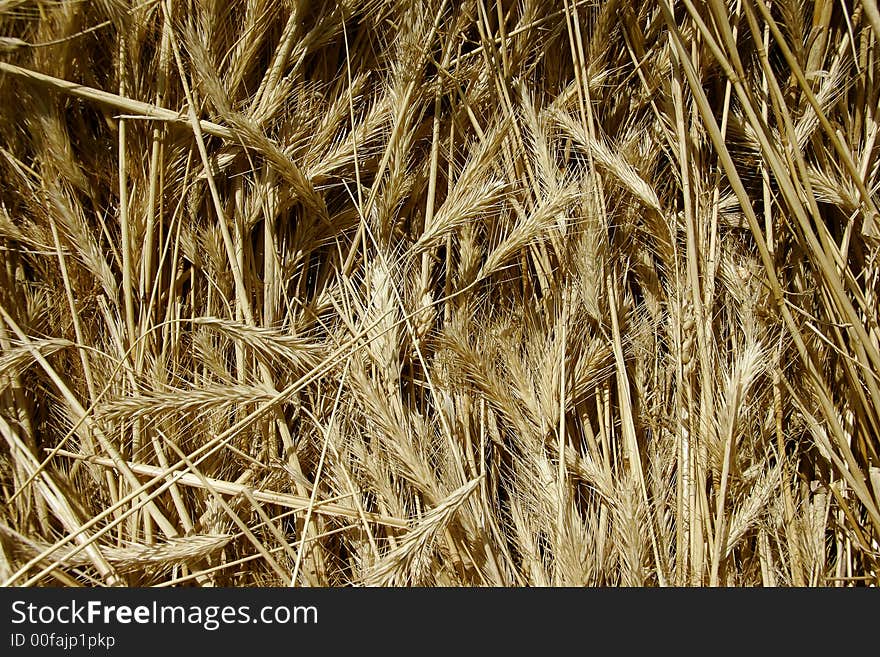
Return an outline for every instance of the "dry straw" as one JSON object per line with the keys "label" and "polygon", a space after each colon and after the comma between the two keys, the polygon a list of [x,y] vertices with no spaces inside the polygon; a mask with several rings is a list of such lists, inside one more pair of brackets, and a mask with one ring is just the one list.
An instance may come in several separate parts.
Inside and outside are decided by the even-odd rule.
{"label": "dry straw", "polygon": [[880,416],[878,52],[880,19],[875,2],[695,0],[346,2],[0,1],[0,460],[0,581],[16,585],[494,585],[777,586],[877,584],[880,574]]}

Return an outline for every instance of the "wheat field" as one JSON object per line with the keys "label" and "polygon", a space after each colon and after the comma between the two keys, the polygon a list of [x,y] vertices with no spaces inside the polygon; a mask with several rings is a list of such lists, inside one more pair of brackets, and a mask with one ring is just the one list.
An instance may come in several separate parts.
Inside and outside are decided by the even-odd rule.
{"label": "wheat field", "polygon": [[822,0],[421,0],[1,0],[0,19],[0,582],[7,586],[868,586],[880,583],[880,213],[880,42],[878,3]]}

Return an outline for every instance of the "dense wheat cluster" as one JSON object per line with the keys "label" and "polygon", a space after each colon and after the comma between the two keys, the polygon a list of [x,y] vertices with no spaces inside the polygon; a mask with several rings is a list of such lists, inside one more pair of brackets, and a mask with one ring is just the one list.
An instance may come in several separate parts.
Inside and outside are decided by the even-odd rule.
{"label": "dense wheat cluster", "polygon": [[871,585],[880,579],[880,330],[878,326],[880,18],[875,1],[741,0],[423,0],[145,0],[1,0],[0,19],[0,581],[8,585],[166,586],[361,585]]}

